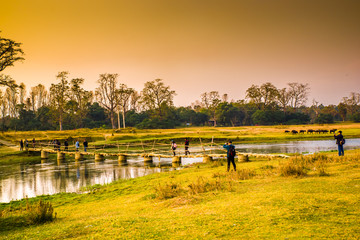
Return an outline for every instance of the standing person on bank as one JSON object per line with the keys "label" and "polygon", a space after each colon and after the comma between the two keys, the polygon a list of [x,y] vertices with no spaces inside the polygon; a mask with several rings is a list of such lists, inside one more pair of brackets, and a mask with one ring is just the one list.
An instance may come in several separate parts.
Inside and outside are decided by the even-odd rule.
{"label": "standing person on bank", "polygon": [[336,139],[336,143],[338,146],[338,155],[340,156],[344,156],[344,150],[343,145],[345,144],[345,140],[342,134],[342,131],[339,131],[338,135],[335,135],[334,133],[334,138]]}
{"label": "standing person on bank", "polygon": [[223,148],[227,149],[227,170],[229,173],[230,167],[230,161],[232,164],[235,172],[236,170],[236,165],[234,159],[236,154],[235,147],[236,146],[232,145],[232,141],[230,139],[227,144],[226,142],[223,147]]}

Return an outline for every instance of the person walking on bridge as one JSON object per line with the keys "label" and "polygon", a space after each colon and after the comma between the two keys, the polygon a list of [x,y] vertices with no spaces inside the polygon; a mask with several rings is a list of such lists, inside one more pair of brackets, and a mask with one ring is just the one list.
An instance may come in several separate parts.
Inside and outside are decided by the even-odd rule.
{"label": "person walking on bridge", "polygon": [[174,157],[176,155],[176,151],[175,153],[177,146],[177,145],[173,139],[171,142],[171,148],[173,152]]}
{"label": "person walking on bridge", "polygon": [[22,139],[20,141],[20,151],[23,151],[24,147],[24,143]]}
{"label": "person walking on bridge", "polygon": [[86,139],[84,139],[83,145],[84,147],[84,151],[87,152],[88,143]]}
{"label": "person walking on bridge", "polygon": [[78,139],[75,144],[76,152],[79,151],[80,144]]}
{"label": "person walking on bridge", "polygon": [[190,153],[188,149],[189,149],[189,142],[188,138],[185,138],[185,155],[189,155],[188,154],[190,155]]}
{"label": "person walking on bridge", "polygon": [[227,170],[229,173],[230,167],[230,161],[232,164],[235,172],[236,170],[236,165],[234,159],[236,154],[235,147],[236,146],[232,145],[232,141],[230,139],[228,142],[224,144],[223,149],[224,147],[227,151]]}

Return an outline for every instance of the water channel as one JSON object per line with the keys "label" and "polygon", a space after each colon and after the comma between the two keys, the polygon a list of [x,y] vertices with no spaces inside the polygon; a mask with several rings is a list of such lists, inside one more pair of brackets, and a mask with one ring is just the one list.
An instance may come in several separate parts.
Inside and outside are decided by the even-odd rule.
{"label": "water channel", "polygon": [[[41,160],[39,155],[39,162],[34,164],[0,165],[0,202],[8,202],[26,197],[32,197],[45,194],[54,194],[62,192],[78,192],[85,187],[97,184],[105,184],[110,183],[118,179],[126,179],[139,177],[159,172],[179,170],[184,165],[202,161],[202,158],[183,158],[181,165],[172,165],[171,159],[154,159],[154,164],[145,165],[141,158],[137,158],[129,159],[127,164],[120,163],[115,159],[106,159],[102,162],[95,162],[93,158],[75,162],[72,158],[60,162],[55,159]],[[318,140],[316,141],[294,141],[283,143],[245,144],[235,145],[238,152],[258,153],[302,153],[304,154],[325,151],[337,150],[334,140]],[[347,139],[344,151],[359,148],[360,144],[360,138],[355,139]]]}

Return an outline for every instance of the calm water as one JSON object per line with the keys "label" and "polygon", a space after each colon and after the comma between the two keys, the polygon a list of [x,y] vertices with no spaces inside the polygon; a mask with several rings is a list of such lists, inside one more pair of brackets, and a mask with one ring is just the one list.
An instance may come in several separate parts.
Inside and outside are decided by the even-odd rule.
{"label": "calm water", "polygon": [[[138,177],[158,172],[178,170],[181,166],[172,165],[171,159],[154,159],[154,163],[150,165],[144,165],[142,158],[129,159],[127,164],[120,163],[115,159],[106,159],[102,162],[96,162],[92,159],[75,162],[73,157],[61,162],[54,160],[41,161],[39,155],[39,162],[35,164],[25,164],[6,166],[0,166],[0,202],[8,202],[12,200],[22,199],[27,196],[32,197],[45,194],[53,194],[61,192],[78,192],[84,187],[99,184],[105,184],[110,183],[118,179],[126,179]],[[295,141],[283,143],[257,144],[245,144],[236,146],[237,151],[253,153],[312,153],[322,151],[336,150],[337,146],[333,140],[321,140],[319,141]],[[360,144],[360,139],[347,139],[345,147],[345,151],[351,149],[359,148]],[[202,158],[183,158],[182,165],[198,162],[202,162]],[[221,149],[220,145],[217,149]]]}

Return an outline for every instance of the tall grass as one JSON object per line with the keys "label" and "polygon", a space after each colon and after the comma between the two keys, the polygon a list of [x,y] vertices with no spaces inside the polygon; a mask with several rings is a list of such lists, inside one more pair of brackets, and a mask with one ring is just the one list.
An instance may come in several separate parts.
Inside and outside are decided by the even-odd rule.
{"label": "tall grass", "polygon": [[54,213],[54,210],[51,203],[49,202],[44,202],[44,201],[40,199],[38,203],[34,204],[30,204],[26,198],[26,218],[30,224],[39,224],[44,223],[49,221],[53,221],[56,217],[56,213]]}

